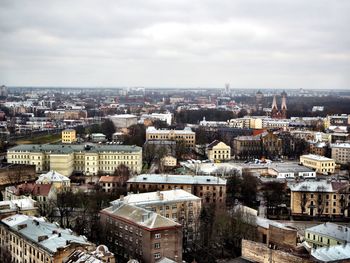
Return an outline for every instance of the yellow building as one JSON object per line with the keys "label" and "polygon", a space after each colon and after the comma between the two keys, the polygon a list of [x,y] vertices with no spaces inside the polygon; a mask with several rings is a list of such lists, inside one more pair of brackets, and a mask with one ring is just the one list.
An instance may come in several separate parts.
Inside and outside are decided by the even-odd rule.
{"label": "yellow building", "polygon": [[170,141],[183,141],[187,144],[186,145],[190,147],[194,147],[195,145],[195,132],[192,131],[191,128],[186,127],[184,130],[159,130],[152,126],[151,126],[147,128],[146,133],[146,139],[147,141],[151,140]]}
{"label": "yellow building", "polygon": [[216,161],[227,160],[231,158],[231,147],[222,142],[216,140],[209,144],[207,148],[207,153],[208,159],[212,161]]}
{"label": "yellow building", "polygon": [[142,168],[142,148],[137,146],[119,145],[69,145],[59,144],[55,145],[51,144],[45,144],[43,145],[20,145],[9,149],[7,153],[7,159],[9,163],[22,164],[30,164],[36,166],[36,172],[39,173],[46,171],[54,170],[65,176],[69,176],[74,172],[78,172],[87,175],[97,175],[98,173],[111,174],[115,171],[118,166],[122,164],[128,167],[133,173],[140,173]]}
{"label": "yellow building", "polygon": [[350,213],[348,209],[350,202],[350,184],[347,182],[332,182],[328,180],[321,181],[306,181],[294,184],[289,186],[291,191],[291,201],[290,205],[291,209],[291,215],[296,218],[300,217],[305,218],[350,218]]}
{"label": "yellow building", "polygon": [[162,165],[166,167],[175,167],[177,164],[177,159],[175,157],[171,156],[166,156],[162,158],[161,161]]}
{"label": "yellow building", "polygon": [[346,244],[350,242],[350,228],[346,226],[334,224],[334,223],[327,222],[327,223],[322,224],[309,228],[305,229],[305,239],[308,244],[313,248],[317,248],[327,246],[327,247]]}
{"label": "yellow building", "polygon": [[300,163],[305,166],[314,169],[318,173],[324,174],[333,173],[335,172],[335,161],[332,159],[322,156],[318,155],[308,154],[309,155],[304,155],[300,156]]}
{"label": "yellow building", "polygon": [[73,129],[67,129],[62,131],[62,143],[69,144],[73,143],[77,141],[76,135],[76,131]]}
{"label": "yellow building", "polygon": [[91,243],[83,236],[74,235],[71,230],[60,228],[57,224],[46,222],[43,218],[39,218],[20,214],[17,214],[12,216],[5,218],[0,221],[0,240],[1,244],[0,257],[3,261],[7,256],[11,256],[12,262],[31,262],[46,263],[63,262],[63,259],[70,255],[75,249],[90,250],[95,246]]}

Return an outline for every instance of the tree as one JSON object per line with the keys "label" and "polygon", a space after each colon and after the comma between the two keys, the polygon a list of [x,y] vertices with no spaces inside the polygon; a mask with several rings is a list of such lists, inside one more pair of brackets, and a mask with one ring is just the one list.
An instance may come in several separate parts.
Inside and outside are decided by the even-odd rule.
{"label": "tree", "polygon": [[106,119],[101,125],[101,130],[104,135],[106,135],[107,139],[111,140],[113,135],[114,134],[116,130],[114,125],[112,121],[110,119]]}
{"label": "tree", "polygon": [[141,147],[144,145],[145,141],[146,128],[145,127],[143,124],[135,124],[137,125],[133,125],[128,128],[129,132],[127,136],[125,138],[124,143],[130,145],[136,145]]}
{"label": "tree", "polygon": [[181,160],[186,153],[187,155],[190,151],[190,148],[187,146],[185,141],[181,140],[176,142],[175,151],[176,158],[179,160]]}
{"label": "tree", "polygon": [[129,179],[131,175],[131,173],[130,168],[123,164],[120,164],[116,169],[114,173],[114,176],[119,176],[120,178],[120,182],[119,180],[120,186],[121,187],[126,187],[126,183]]}
{"label": "tree", "polygon": [[242,179],[241,192],[241,198],[245,205],[252,207],[256,207],[256,199],[257,193],[258,179],[253,175],[249,173],[245,173],[242,175],[243,181]]}
{"label": "tree", "polygon": [[156,146],[153,144],[147,143],[143,148],[143,159],[145,163],[146,163],[148,167],[150,167],[152,163],[155,158],[156,154]]}
{"label": "tree", "polygon": [[102,133],[102,130],[100,125],[98,124],[94,124],[90,126],[89,131],[90,135],[92,133]]}

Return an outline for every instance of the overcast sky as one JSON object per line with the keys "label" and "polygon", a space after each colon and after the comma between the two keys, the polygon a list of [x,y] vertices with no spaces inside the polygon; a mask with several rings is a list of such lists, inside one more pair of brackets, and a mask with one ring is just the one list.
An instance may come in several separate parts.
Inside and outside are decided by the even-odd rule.
{"label": "overcast sky", "polygon": [[223,88],[225,83],[230,83],[232,88],[350,88],[350,0],[161,0],[76,0],[65,1],[43,0],[0,0],[0,84],[32,86],[132,86],[159,87],[214,87]]}

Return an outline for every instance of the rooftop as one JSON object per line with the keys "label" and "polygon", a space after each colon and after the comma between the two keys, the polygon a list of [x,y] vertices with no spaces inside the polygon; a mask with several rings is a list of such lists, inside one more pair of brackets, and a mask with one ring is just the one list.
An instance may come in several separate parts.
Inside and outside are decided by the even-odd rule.
{"label": "rooftop", "polygon": [[[146,205],[151,204],[171,202],[190,201],[196,201],[200,200],[200,198],[187,192],[187,191],[180,189],[177,189],[173,190],[153,192],[141,193],[137,194],[133,194],[131,193],[124,197],[123,196],[123,200],[118,199],[117,202],[119,200],[126,204],[130,204],[138,206]],[[110,203],[113,204],[114,200]]]}
{"label": "rooftop", "polygon": [[314,249],[311,252],[311,256],[321,262],[343,262],[342,260],[350,259],[350,244],[347,244],[343,245],[338,245],[329,247],[325,247]]}
{"label": "rooftop", "polygon": [[25,145],[23,144],[10,148],[7,152],[49,152],[59,154],[67,154],[75,152],[139,152],[143,149],[137,146],[131,145],[103,145],[105,144],[98,145],[94,144],[84,145],[77,145],[55,144],[29,144]]}
{"label": "rooftop", "polygon": [[198,176],[190,175],[178,175],[158,174],[143,174],[135,176],[128,180],[128,183],[142,183],[140,182],[147,183],[153,183],[176,184],[204,184],[211,185],[215,184],[220,185],[226,185],[226,180],[218,177],[212,176],[196,175]]}
{"label": "rooftop", "polygon": [[69,178],[55,171],[49,171],[48,173],[42,174],[39,177],[36,181],[36,183],[45,184],[47,184],[57,182],[69,182],[70,180]]}
{"label": "rooftop", "polygon": [[350,228],[346,226],[336,224],[328,222],[309,228],[306,229],[305,232],[316,233],[316,234],[325,236],[341,241],[349,243],[350,241]]}
{"label": "rooftop", "polygon": [[101,213],[110,214],[134,223],[138,225],[142,226],[148,229],[166,228],[171,227],[177,227],[181,226],[181,225],[172,220],[162,216],[154,212],[147,210],[143,208],[127,204],[123,204],[122,202],[114,202],[112,206],[102,210]]}
{"label": "rooftop", "polygon": [[44,218],[40,218],[18,214],[5,218],[1,220],[1,224],[5,225],[12,229],[12,231],[21,235],[27,239],[30,240],[50,253],[53,254],[60,248],[68,247],[70,243],[78,243],[84,245],[91,245],[85,237],[75,235],[70,229],[66,229],[60,228],[57,224],[53,223],[46,222]]}
{"label": "rooftop", "polygon": [[306,158],[318,161],[333,161],[333,159],[329,158],[319,155],[311,154],[306,154],[308,155],[303,155],[299,157],[302,158]]}
{"label": "rooftop", "polygon": [[335,192],[341,188],[346,186],[349,184],[346,182],[332,182],[327,180],[324,180],[320,181],[305,181],[298,183],[288,185],[292,192],[328,192],[330,193]]}

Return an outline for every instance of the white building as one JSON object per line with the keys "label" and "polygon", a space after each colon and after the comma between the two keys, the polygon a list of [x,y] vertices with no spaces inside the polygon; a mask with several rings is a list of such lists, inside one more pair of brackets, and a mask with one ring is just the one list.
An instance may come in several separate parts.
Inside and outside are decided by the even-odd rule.
{"label": "white building", "polygon": [[110,119],[113,123],[115,127],[115,128],[119,129],[123,128],[127,128],[133,125],[137,124],[137,117],[136,115],[128,114],[117,114],[109,117]]}

